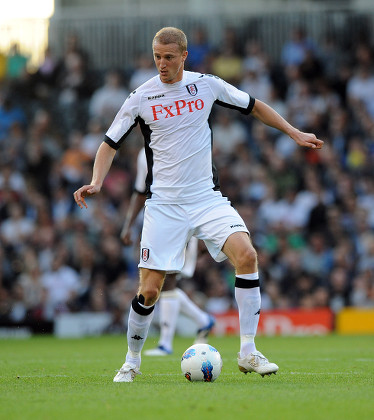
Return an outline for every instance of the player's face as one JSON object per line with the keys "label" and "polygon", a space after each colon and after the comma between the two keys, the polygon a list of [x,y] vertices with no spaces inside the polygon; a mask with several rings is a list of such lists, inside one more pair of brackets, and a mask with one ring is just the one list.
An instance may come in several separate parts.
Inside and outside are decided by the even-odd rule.
{"label": "player's face", "polygon": [[153,46],[154,60],[162,82],[165,83],[171,84],[182,80],[183,76],[184,63],[188,55],[187,51],[182,53],[176,43],[168,44],[163,44],[155,42]]}

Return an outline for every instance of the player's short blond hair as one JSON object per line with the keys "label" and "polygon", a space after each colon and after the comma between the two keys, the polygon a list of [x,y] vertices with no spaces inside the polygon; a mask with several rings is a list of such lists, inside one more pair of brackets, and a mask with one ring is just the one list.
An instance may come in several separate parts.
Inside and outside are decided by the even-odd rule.
{"label": "player's short blond hair", "polygon": [[165,45],[169,44],[174,43],[178,45],[181,52],[182,53],[187,50],[187,38],[184,32],[178,28],[172,27],[164,27],[156,33],[152,42],[152,46],[157,42]]}

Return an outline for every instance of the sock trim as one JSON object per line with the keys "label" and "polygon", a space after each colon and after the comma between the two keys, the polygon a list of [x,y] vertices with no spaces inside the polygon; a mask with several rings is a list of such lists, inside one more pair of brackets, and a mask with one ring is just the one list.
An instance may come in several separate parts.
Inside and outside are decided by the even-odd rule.
{"label": "sock trim", "polygon": [[236,277],[235,283],[235,287],[245,289],[249,289],[257,287],[260,287],[260,284],[259,279],[253,280],[246,280],[239,277]]}
{"label": "sock trim", "polygon": [[137,296],[135,296],[135,297],[132,301],[132,307],[133,309],[137,314],[145,316],[150,314],[152,313],[154,309],[154,305],[147,309],[142,306],[141,305]]}

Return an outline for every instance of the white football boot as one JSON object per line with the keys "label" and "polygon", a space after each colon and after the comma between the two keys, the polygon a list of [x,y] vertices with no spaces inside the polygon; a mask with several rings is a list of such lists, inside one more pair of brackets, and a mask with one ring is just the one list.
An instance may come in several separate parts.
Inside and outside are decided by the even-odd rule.
{"label": "white football boot", "polygon": [[144,355],[149,356],[166,356],[172,354],[172,351],[168,350],[163,346],[159,346],[156,348],[147,350],[143,352]]}
{"label": "white football boot", "polygon": [[136,365],[128,362],[125,362],[114,378],[112,382],[133,382],[135,377],[138,375],[141,375],[141,373]]}
{"label": "white football boot", "polygon": [[275,363],[269,362],[267,358],[260,352],[256,350],[245,357],[241,359],[240,357],[240,353],[238,353],[238,367],[240,371],[246,374],[248,373],[255,372],[259,374],[263,377],[266,375],[276,374],[279,368]]}

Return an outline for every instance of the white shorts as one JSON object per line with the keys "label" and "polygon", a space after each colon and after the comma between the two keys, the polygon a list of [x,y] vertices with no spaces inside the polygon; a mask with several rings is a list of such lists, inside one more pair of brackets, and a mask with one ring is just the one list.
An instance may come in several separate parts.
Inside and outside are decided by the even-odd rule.
{"label": "white shorts", "polygon": [[185,255],[186,245],[192,236],[204,241],[207,248],[212,257],[218,262],[224,261],[227,257],[221,250],[228,237],[233,233],[240,231],[249,232],[243,220],[227,199],[220,192],[216,192],[212,195],[198,203],[180,204],[163,204],[155,203],[150,200],[146,201],[140,251],[140,260],[139,267],[164,271],[168,273],[177,273],[181,271],[185,262]]}

